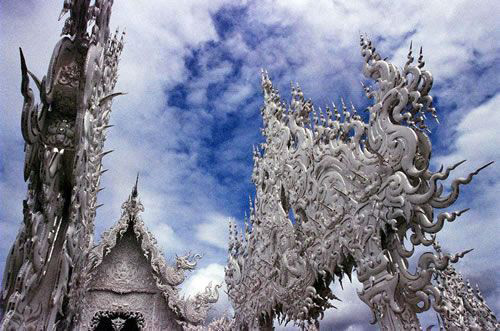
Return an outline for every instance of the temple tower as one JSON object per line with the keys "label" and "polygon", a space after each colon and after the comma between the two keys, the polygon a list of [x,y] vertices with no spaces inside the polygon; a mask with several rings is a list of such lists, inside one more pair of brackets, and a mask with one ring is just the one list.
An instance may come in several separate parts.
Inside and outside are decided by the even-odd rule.
{"label": "temple tower", "polygon": [[[25,143],[25,160],[24,177],[28,185],[27,197],[23,202],[23,221],[17,237],[8,257],[3,278],[0,306],[4,313],[0,330],[70,329],[83,294],[82,273],[92,241],[101,173],[105,171],[102,166],[102,158],[108,153],[103,149],[110,116],[112,98],[120,94],[113,91],[116,82],[118,59],[123,47],[123,36],[111,35],[108,26],[111,13],[112,0],[97,0],[91,4],[89,0],[66,0],[60,17],[69,13],[62,31],[62,37],[55,47],[46,76],[40,81],[28,68],[22,52],[20,52],[22,81],[21,90],[24,100],[21,123],[22,132]],[[35,96],[30,86],[30,77],[39,89],[39,104],[35,104]]]}

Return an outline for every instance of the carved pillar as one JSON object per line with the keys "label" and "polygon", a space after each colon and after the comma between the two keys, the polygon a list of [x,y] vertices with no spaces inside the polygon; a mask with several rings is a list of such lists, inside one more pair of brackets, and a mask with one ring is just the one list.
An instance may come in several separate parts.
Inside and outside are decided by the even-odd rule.
{"label": "carved pillar", "polygon": [[372,323],[378,322],[381,330],[420,330],[420,324],[416,313],[408,302],[405,301],[402,291],[399,274],[393,274],[388,271],[388,267],[390,262],[383,252],[376,257],[365,261],[358,269],[358,279],[363,285],[363,289],[358,296],[371,308],[374,318]]}

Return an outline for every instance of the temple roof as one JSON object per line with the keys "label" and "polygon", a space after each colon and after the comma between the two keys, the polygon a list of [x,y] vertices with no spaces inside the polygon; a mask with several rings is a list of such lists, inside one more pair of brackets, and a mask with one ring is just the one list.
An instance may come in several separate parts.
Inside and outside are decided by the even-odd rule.
{"label": "temple roof", "polygon": [[199,255],[191,255],[176,257],[175,265],[170,265],[158,247],[157,242],[153,235],[146,227],[140,215],[144,208],[138,196],[138,177],[128,198],[122,205],[122,213],[120,219],[107,231],[102,234],[100,243],[93,248],[89,255],[89,262],[86,272],[89,276],[87,280],[88,285],[106,255],[108,255],[127,231],[132,230],[143,253],[150,264],[157,287],[162,293],[169,307],[178,315],[180,320],[192,324],[198,324],[204,321],[209,309],[218,299],[218,284],[213,289],[210,283],[203,293],[199,293],[192,298],[180,296],[178,287],[186,278],[185,272],[195,269]]}

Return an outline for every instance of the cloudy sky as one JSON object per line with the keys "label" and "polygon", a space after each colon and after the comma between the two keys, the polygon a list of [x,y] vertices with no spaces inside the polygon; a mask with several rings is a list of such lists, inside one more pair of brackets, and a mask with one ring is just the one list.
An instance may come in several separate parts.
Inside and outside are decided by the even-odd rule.
{"label": "cloudy sky", "polygon": [[[320,106],[343,97],[361,109],[369,105],[360,88],[362,58],[359,54],[359,33],[366,33],[375,43],[380,53],[398,65],[403,66],[409,44],[423,46],[427,67],[434,75],[434,96],[442,125],[433,128],[431,138],[434,146],[433,167],[465,159],[469,161],[455,172],[461,175],[491,160],[497,161],[464,189],[455,209],[470,207],[470,211],[454,223],[446,225],[439,239],[450,252],[476,248],[456,267],[474,283],[478,283],[494,312],[500,313],[499,260],[498,256],[500,225],[496,210],[500,202],[500,132],[499,54],[500,50],[499,1],[326,1],[217,0],[213,1],[117,0],[114,5],[111,26],[126,30],[126,43],[122,58],[117,89],[129,94],[114,100],[111,122],[116,126],[109,133],[105,148],[116,150],[103,161],[109,170],[103,177],[104,190],[99,197],[101,204],[96,220],[96,238],[119,218],[121,202],[128,196],[136,174],[140,173],[140,196],[146,209],[142,217],[169,258],[190,250],[204,253],[199,268],[185,284],[184,293],[191,294],[204,287],[209,281],[222,282],[226,255],[228,218],[241,222],[248,207],[248,198],[254,191],[250,178],[252,165],[251,146],[260,142],[261,107],[260,68],[266,68],[283,96],[288,96],[290,81],[300,82],[305,94]],[[0,266],[1,270],[22,218],[22,202],[26,188],[22,178],[23,142],[20,130],[21,98],[18,47],[22,46],[30,70],[40,77],[45,75],[52,50],[59,37],[62,23],[57,20],[63,1],[0,0]],[[321,325],[326,330],[370,330],[368,309],[357,299],[356,290],[361,286],[357,282],[334,290],[344,301],[336,304],[337,310],[328,311]],[[213,315],[222,314],[230,308],[224,294]]]}

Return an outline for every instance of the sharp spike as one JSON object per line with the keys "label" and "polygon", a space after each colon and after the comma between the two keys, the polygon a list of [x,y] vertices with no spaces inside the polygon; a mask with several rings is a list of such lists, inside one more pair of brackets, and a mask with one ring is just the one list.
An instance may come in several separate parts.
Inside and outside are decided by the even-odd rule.
{"label": "sharp spike", "polygon": [[19,48],[21,67],[21,72],[22,76],[21,85],[21,92],[24,97],[28,97],[29,83],[28,71],[24,55],[20,46]]}
{"label": "sharp spike", "polygon": [[424,58],[423,55],[423,50],[421,46],[420,49],[418,61],[418,67],[421,68],[425,65],[425,61],[422,59]]}
{"label": "sharp spike", "polygon": [[108,150],[110,151],[106,151],[99,154],[98,157],[102,159],[103,157],[113,152],[115,150]]}
{"label": "sharp spike", "polygon": [[482,170],[494,163],[496,161],[492,161],[488,163],[477,169],[476,172],[477,173]]}
{"label": "sharp spike", "polygon": [[113,99],[114,97],[122,95],[126,95],[128,93],[124,92],[117,92],[106,96],[100,99],[99,104],[99,106],[103,106],[107,101]]}
{"label": "sharp spike", "polygon": [[466,162],[465,158],[464,160],[458,162],[449,168],[451,168],[451,170],[453,170],[462,164]]}
{"label": "sharp spike", "polygon": [[470,210],[470,208],[467,208],[462,210],[458,212],[457,211],[457,216],[459,216],[466,212]]}
{"label": "sharp spike", "polygon": [[138,195],[138,187],[139,171],[136,176],[136,179],[135,184],[132,191],[132,195],[133,197],[137,197]]}
{"label": "sharp spike", "polygon": [[40,90],[38,91],[42,91],[41,81],[34,75],[31,71],[27,70],[28,73],[31,77],[35,83],[37,87]]}

